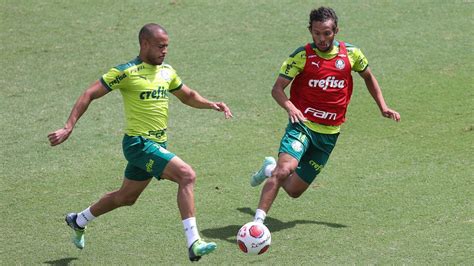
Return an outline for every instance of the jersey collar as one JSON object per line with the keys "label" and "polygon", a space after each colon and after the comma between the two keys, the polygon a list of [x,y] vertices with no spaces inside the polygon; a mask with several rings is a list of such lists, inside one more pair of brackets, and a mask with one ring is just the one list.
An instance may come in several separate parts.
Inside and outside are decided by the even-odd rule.
{"label": "jersey collar", "polygon": [[322,52],[317,49],[315,44],[311,42],[311,46],[317,55],[322,58],[327,59],[331,59],[338,55],[339,49],[339,42],[336,40],[334,40],[333,47],[330,51],[326,52]]}

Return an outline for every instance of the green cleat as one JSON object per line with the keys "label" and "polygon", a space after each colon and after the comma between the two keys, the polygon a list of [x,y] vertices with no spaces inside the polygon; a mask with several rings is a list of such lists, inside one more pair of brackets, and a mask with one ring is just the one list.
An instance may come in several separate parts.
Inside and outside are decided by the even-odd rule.
{"label": "green cleat", "polygon": [[190,261],[194,262],[195,261],[199,261],[201,258],[201,256],[208,254],[214,251],[217,247],[216,243],[212,242],[208,243],[200,239],[197,239],[189,248],[189,257]]}
{"label": "green cleat", "polygon": [[250,185],[253,187],[255,187],[261,184],[267,177],[266,175],[265,177],[265,168],[269,165],[276,164],[276,162],[274,158],[272,157],[265,157],[264,163],[263,164],[259,171],[257,172],[253,175],[252,176],[250,180]]}
{"label": "green cleat", "polygon": [[84,236],[85,230],[87,228],[82,228],[78,226],[76,222],[77,214],[75,213],[70,213],[66,215],[65,220],[68,226],[72,228],[74,231],[72,239],[72,241],[77,248],[82,249],[84,248],[85,244],[85,240]]}

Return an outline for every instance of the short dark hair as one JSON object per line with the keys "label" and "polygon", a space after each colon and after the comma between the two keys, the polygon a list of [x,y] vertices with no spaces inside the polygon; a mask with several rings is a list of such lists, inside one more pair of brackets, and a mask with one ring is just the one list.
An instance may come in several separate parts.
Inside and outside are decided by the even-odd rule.
{"label": "short dark hair", "polygon": [[166,30],[160,25],[155,23],[148,23],[143,26],[139,32],[138,39],[139,37],[139,43],[141,44],[144,39],[147,39],[153,36],[154,32],[158,31],[162,31],[167,34]]}
{"label": "short dark hair", "polygon": [[333,20],[336,28],[338,23],[338,18],[335,11],[332,8],[328,7],[324,7],[322,6],[317,9],[313,9],[310,14],[309,17],[309,24],[308,28],[311,29],[312,23],[313,21],[324,22],[328,20]]}

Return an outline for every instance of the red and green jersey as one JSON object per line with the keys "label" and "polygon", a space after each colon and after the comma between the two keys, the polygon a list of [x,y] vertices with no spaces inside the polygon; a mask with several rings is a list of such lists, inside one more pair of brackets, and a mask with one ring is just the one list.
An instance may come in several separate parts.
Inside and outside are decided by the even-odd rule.
{"label": "red and green jersey", "polygon": [[350,63],[348,59],[346,47],[344,43],[340,41],[340,47],[338,55],[331,59],[325,59],[320,57],[315,53],[310,44],[305,45],[306,55],[306,63],[301,73],[294,78],[290,92],[290,100],[303,114],[308,120],[322,125],[333,126],[340,126],[345,120],[345,115],[352,93],[352,80]]}
{"label": "red and green jersey", "polygon": [[[337,70],[336,62],[343,60],[345,65],[350,65],[349,71],[363,72],[368,66],[368,62],[366,58],[358,48],[350,44],[345,43],[347,59],[337,58],[341,53],[340,48],[340,44],[338,41],[334,41],[334,45],[332,50],[324,53],[317,50],[314,44],[310,44],[308,48],[313,52],[311,56],[322,59],[325,62],[333,60],[335,61],[333,63]],[[307,63],[307,52],[304,46],[297,49],[283,64],[280,70],[279,76],[292,80],[295,84],[295,78],[302,73]],[[319,133],[330,134],[338,133],[340,130],[340,124],[323,119],[311,119],[305,123],[310,129]],[[312,83],[313,87],[317,87],[322,86],[321,90],[327,90],[328,87],[333,89],[342,86],[341,79],[335,77],[331,75],[326,75],[325,78],[312,78]],[[307,114],[312,113],[313,117],[318,117],[335,118],[333,111],[326,111],[316,108],[308,110]],[[309,81],[307,80],[308,84],[306,85],[310,86]],[[299,110],[304,113],[306,109],[305,110]]]}

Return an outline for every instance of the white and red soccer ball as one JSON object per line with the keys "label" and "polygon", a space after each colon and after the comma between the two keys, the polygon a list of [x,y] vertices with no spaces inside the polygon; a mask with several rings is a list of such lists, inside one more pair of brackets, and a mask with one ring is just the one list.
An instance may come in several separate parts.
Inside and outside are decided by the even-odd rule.
{"label": "white and red soccer ball", "polygon": [[267,227],[262,223],[253,222],[249,222],[241,227],[237,234],[237,242],[240,250],[247,254],[256,255],[262,254],[266,252],[270,246],[271,242],[271,234]]}

